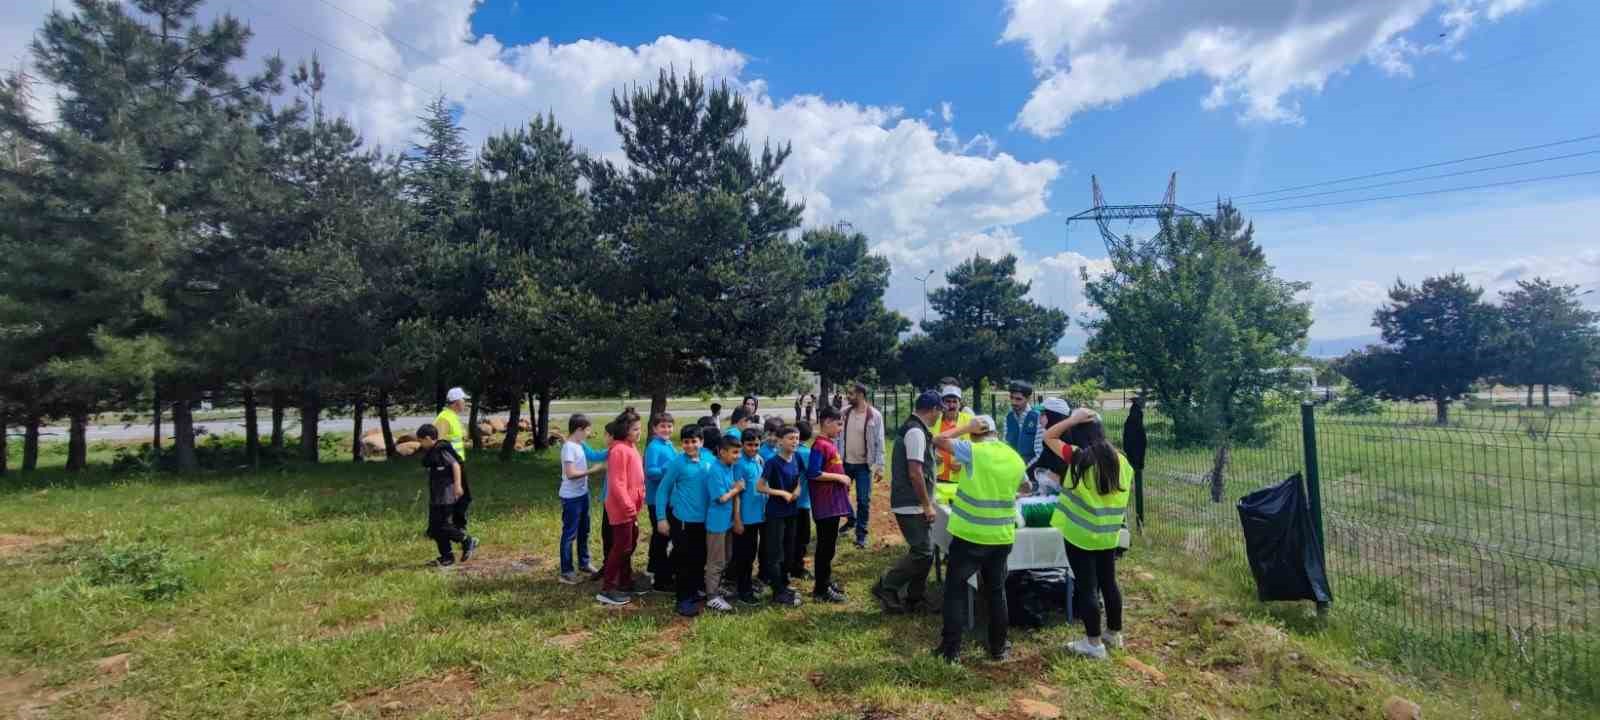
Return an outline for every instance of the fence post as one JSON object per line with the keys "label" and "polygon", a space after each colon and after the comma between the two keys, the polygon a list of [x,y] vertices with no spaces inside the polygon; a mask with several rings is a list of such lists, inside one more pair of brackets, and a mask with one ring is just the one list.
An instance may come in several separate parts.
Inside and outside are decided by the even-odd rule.
{"label": "fence post", "polygon": [[[1302,433],[1304,450],[1305,476],[1310,512],[1312,518],[1314,534],[1318,544],[1318,552],[1323,555],[1323,564],[1326,568],[1325,540],[1315,419],[1315,405],[1311,402],[1303,402],[1301,406]],[[1319,615],[1327,613],[1328,603],[1318,602],[1317,611]]]}

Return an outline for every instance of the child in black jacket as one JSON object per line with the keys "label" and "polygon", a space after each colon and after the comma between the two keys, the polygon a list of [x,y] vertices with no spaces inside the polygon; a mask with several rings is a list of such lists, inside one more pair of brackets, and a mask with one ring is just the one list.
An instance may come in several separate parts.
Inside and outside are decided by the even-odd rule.
{"label": "child in black jacket", "polygon": [[478,540],[466,534],[464,530],[454,525],[451,518],[456,503],[463,495],[461,459],[449,441],[440,440],[437,428],[430,424],[424,424],[417,430],[417,438],[424,453],[422,462],[428,473],[430,502],[427,535],[436,541],[439,556],[430,564],[439,567],[453,566],[455,560],[452,550],[452,542],[462,545],[461,560],[466,561],[479,545]]}

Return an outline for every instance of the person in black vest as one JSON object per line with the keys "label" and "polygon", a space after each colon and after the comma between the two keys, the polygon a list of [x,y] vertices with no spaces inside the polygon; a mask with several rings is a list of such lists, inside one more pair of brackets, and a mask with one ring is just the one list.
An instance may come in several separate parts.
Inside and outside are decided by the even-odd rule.
{"label": "person in black vest", "polygon": [[936,421],[941,411],[941,399],[935,391],[925,391],[916,398],[913,413],[899,429],[891,458],[890,505],[907,547],[907,553],[883,574],[871,591],[886,613],[901,613],[916,609],[924,603],[927,579],[933,564],[931,532],[935,518],[934,505],[934,452],[929,424]]}

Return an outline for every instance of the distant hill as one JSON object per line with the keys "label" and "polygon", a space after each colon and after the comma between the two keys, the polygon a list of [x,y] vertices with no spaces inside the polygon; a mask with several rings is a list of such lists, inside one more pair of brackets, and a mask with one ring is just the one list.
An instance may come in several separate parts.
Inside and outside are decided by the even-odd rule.
{"label": "distant hill", "polygon": [[1369,345],[1381,342],[1381,337],[1376,334],[1363,335],[1339,338],[1311,339],[1308,344],[1307,353],[1310,357],[1324,358],[1332,358],[1344,355],[1351,351],[1363,348]]}

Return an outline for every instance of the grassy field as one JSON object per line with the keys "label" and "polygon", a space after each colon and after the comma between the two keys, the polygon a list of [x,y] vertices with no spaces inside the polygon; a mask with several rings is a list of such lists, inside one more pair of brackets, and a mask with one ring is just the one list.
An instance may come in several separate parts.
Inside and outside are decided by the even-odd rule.
{"label": "grassy field", "polygon": [[1495,718],[1560,713],[1533,700],[1514,701],[1491,684],[1434,674],[1418,677],[1363,655],[1347,631],[1354,619],[1316,620],[1304,606],[1260,607],[1236,576],[1213,571],[1178,544],[1144,541],[1120,570],[1128,594],[1130,647],[1111,665],[1074,661],[1059,651],[1078,629],[1061,626],[1013,632],[1016,660],[993,665],[974,643],[962,668],[947,667],[928,656],[939,629],[935,617],[883,617],[866,599],[871,580],[900,553],[896,534],[878,525],[870,550],[841,549],[839,572],[852,600],[844,606],[757,610],[687,622],[676,617],[666,596],[648,596],[625,610],[605,610],[591,600],[595,587],[556,584],[553,544],[560,524],[553,459],[528,456],[503,465],[487,458],[475,462],[474,532],[487,542],[479,558],[447,572],[424,568],[432,547],[421,535],[425,508],[419,469],[412,462],[292,466],[247,475],[211,474],[187,481],[94,471],[73,478],[54,470],[0,480],[0,599],[0,717],[568,717],[729,718],[1005,718],[1042,717],[1321,718],[1376,718],[1385,699],[1396,693],[1420,702],[1431,716]]}
{"label": "grassy field", "polygon": [[[1322,408],[1317,412],[1317,442],[1327,539],[1327,558],[1337,604],[1367,619],[1351,628],[1365,651],[1415,673],[1446,671],[1512,686],[1530,687],[1592,707],[1600,704],[1600,516],[1600,418],[1587,406],[1549,411],[1481,406],[1457,409],[1449,427],[1435,427],[1431,407],[1388,406],[1382,414],[1341,416]],[[1179,546],[1243,583],[1249,576],[1238,535],[1236,498],[1303,470],[1305,449],[1297,412],[1275,421],[1264,444],[1235,448],[1222,503],[1212,503],[1207,475],[1212,463],[1211,449],[1175,447],[1159,424],[1153,426],[1146,486],[1147,530],[1156,543]]]}

